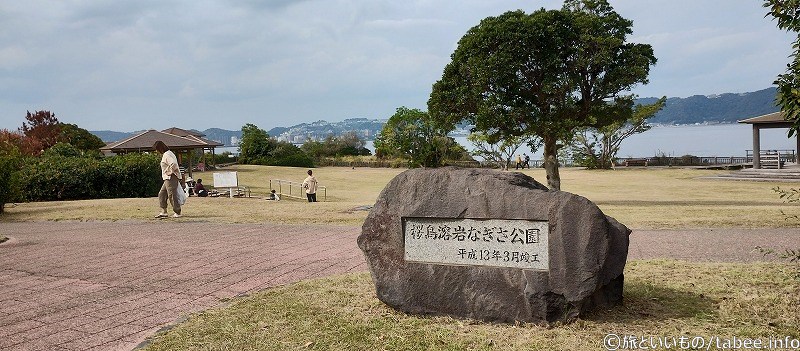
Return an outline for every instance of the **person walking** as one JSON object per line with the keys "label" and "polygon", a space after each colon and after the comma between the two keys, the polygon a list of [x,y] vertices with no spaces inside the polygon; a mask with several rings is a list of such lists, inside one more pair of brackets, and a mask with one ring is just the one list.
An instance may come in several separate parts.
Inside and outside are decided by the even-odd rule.
{"label": "person walking", "polygon": [[517,155],[516,158],[516,162],[515,169],[520,169],[518,168],[522,167],[522,159],[521,155]]}
{"label": "person walking", "polygon": [[530,169],[530,165],[529,164],[530,158],[527,154],[523,154],[524,158],[524,164],[523,169],[527,167],[529,169]]}
{"label": "person walking", "polygon": [[174,212],[172,218],[181,218],[181,206],[178,199],[177,191],[183,191],[180,186],[181,173],[178,164],[177,158],[173,152],[169,150],[165,143],[159,140],[154,143],[153,148],[158,152],[162,154],[162,158],[160,163],[161,173],[163,183],[158,195],[161,211],[155,218],[164,218],[168,217],[167,211],[168,199],[171,204]]}
{"label": "person walking", "polygon": [[302,186],[306,192],[308,202],[317,202],[316,196],[317,186],[317,181],[313,174],[312,170],[307,170],[308,177],[303,181]]}

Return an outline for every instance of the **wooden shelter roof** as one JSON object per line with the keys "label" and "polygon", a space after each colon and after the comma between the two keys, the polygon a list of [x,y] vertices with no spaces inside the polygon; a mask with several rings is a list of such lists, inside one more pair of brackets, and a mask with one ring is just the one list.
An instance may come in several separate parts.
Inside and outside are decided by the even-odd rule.
{"label": "wooden shelter roof", "polygon": [[163,130],[162,132],[184,137],[205,143],[210,147],[219,147],[224,146],[224,144],[204,138],[205,134],[192,130],[185,130],[177,127],[173,127],[168,129]]}
{"label": "wooden shelter roof", "polygon": [[752,124],[785,124],[790,125],[791,123],[785,119],[785,114],[781,111],[772,113],[759,116],[739,121],[737,123]]}
{"label": "wooden shelter roof", "polygon": [[203,148],[211,148],[222,145],[222,144],[202,139],[202,138],[193,136],[185,137],[169,133],[161,132],[154,130],[149,130],[118,142],[111,143],[101,149],[101,151],[108,151],[118,153],[144,151],[155,151],[152,146],[156,141],[160,140],[166,144],[172,150],[187,150]]}
{"label": "wooden shelter roof", "polygon": [[190,130],[185,130],[180,128],[174,127],[168,129],[162,130],[162,132],[171,134],[184,137],[188,136],[203,137],[206,135],[199,132],[198,132]]}
{"label": "wooden shelter roof", "polygon": [[185,136],[186,138],[191,139],[205,143],[207,146],[205,147],[220,147],[225,145],[223,144],[218,142],[195,136]]}

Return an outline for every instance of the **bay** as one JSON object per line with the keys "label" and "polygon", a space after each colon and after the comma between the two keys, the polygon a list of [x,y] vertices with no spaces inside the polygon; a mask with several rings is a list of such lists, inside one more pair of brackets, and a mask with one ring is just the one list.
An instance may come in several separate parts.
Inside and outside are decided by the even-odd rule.
{"label": "bay", "polygon": [[[752,125],[740,124],[716,124],[707,125],[655,126],[650,130],[643,133],[634,135],[624,140],[617,156],[621,158],[628,157],[650,157],[663,154],[667,156],[679,156],[688,155],[712,157],[717,156],[745,156],[747,151],[752,149]],[[761,150],[796,150],[796,137],[788,138],[786,129],[769,129],[761,131]],[[531,159],[542,159],[542,150],[532,151],[526,146],[522,146],[517,153],[531,155]],[[458,136],[453,139],[470,151],[474,150],[474,146],[469,142],[465,136]],[[238,147],[224,147],[216,150],[217,154],[228,150],[238,155]],[[374,153],[374,146],[373,141],[367,141],[365,146]]]}
{"label": "bay", "polygon": [[[717,124],[707,125],[655,126],[651,129],[643,133],[634,135],[624,140],[617,156],[621,158],[630,157],[650,157],[659,155],[674,156],[690,155],[711,157],[718,156],[746,156],[747,150],[752,150],[752,126],[743,124]],[[761,131],[761,150],[796,150],[796,137],[788,138],[786,129],[768,129]],[[541,149],[533,153],[526,145],[519,149],[517,153],[531,155],[531,159],[541,159],[543,153]],[[470,151],[475,149],[465,136],[453,137],[457,142]],[[374,145],[368,140],[366,147],[374,152]]]}

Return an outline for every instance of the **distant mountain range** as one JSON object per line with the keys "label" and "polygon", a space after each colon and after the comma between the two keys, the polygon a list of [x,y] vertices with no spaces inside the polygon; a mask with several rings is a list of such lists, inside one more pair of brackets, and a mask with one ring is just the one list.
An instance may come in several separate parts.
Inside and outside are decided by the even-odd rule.
{"label": "distant mountain range", "polygon": [[[275,127],[266,132],[280,140],[298,143],[304,142],[308,139],[319,140],[323,139],[330,135],[339,135],[352,131],[365,140],[372,140],[383,127],[386,121],[382,120],[362,118],[353,118],[338,122],[329,122],[322,120],[311,123],[304,123],[288,127]],[[222,143],[226,146],[237,146],[241,138],[241,130],[228,130],[217,128],[211,128],[203,131],[194,131],[205,134],[205,138]],[[143,132],[143,130],[128,133],[115,131],[89,131],[105,142],[120,141]]]}
{"label": "distant mountain range", "polygon": [[[684,98],[668,98],[664,108],[651,119],[651,123],[668,125],[733,123],[748,118],[776,112],[780,109],[775,104],[776,88],[772,87],[767,89],[746,93],[728,93],[717,95],[697,95]],[[288,127],[275,127],[266,132],[270,135],[284,141],[301,143],[309,139],[319,140],[331,135],[340,135],[347,132],[353,131],[365,140],[372,140],[382,128],[386,120],[362,118],[353,118],[338,122],[329,122],[322,120],[311,123],[304,123]],[[201,132],[209,139],[220,142],[227,146],[236,146],[241,138],[241,130],[230,130],[211,128]],[[119,141],[142,132],[140,131],[127,133],[114,131],[89,131],[106,142]],[[639,103],[646,104],[655,102],[659,98],[649,97],[635,100]]]}
{"label": "distant mountain range", "polygon": [[365,118],[353,118],[338,122],[332,123],[322,120],[311,123],[305,123],[286,128],[282,127],[273,128],[267,132],[270,136],[275,136],[278,140],[296,143],[302,143],[309,139],[316,140],[321,140],[331,135],[337,136],[349,132],[353,132],[364,140],[373,140],[383,127],[386,120],[371,119]]}
{"label": "distant mountain range", "polygon": [[[733,123],[745,119],[779,111],[779,107],[775,105],[777,90],[774,86],[766,89],[748,93],[729,93],[708,96],[700,95],[691,96],[686,98],[668,98],[663,109],[649,121],[654,124],[674,125],[679,124],[700,124]],[[653,103],[659,98],[652,97],[639,99],[635,102],[644,104]]]}

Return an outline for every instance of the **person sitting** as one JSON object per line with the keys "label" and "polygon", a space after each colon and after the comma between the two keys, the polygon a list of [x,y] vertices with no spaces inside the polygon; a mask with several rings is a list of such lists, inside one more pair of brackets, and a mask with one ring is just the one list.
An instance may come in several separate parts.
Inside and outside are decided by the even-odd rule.
{"label": "person sitting", "polygon": [[194,187],[194,191],[197,196],[200,197],[206,197],[208,196],[208,192],[204,187],[202,183],[202,179],[198,178]]}
{"label": "person sitting", "polygon": [[277,192],[273,189],[270,194],[267,200],[273,200],[277,201],[281,199],[280,198],[278,194],[275,193]]}

